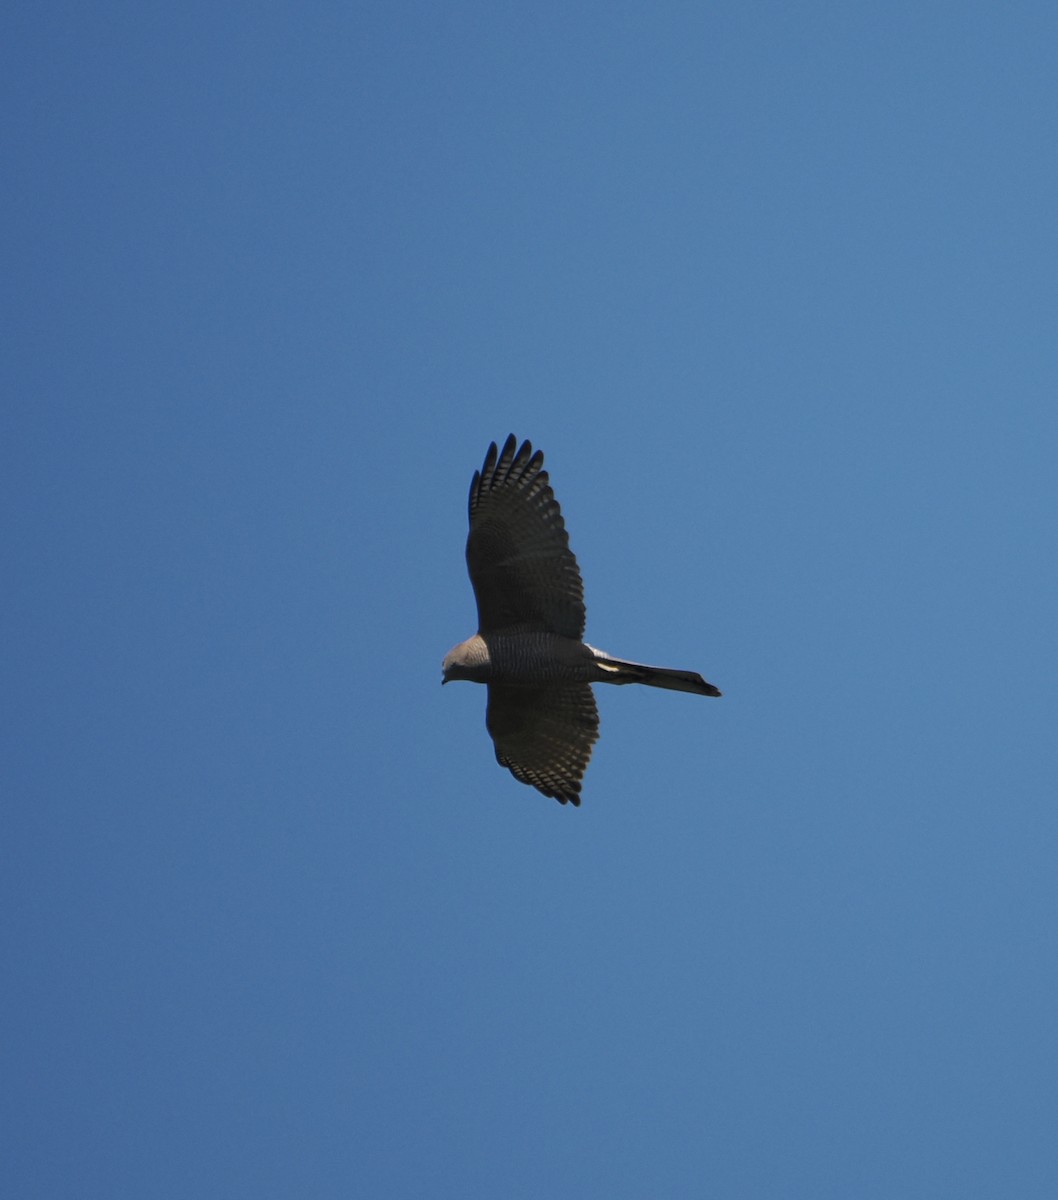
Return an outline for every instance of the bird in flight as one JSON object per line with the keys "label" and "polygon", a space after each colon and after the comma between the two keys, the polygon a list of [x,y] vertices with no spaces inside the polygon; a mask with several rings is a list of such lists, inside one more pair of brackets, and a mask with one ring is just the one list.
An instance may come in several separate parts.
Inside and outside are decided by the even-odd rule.
{"label": "bird in flight", "polygon": [[465,555],[478,609],[478,633],[453,648],[443,659],[443,683],[461,679],[488,685],[486,727],[494,742],[496,760],[520,781],[565,804],[579,805],[582,779],[600,730],[592,683],[634,683],[706,696],[721,696],[720,691],[696,672],[651,666],[617,659],[582,642],[586,615],[581,575],[540,453],[526,440],[519,447],[512,433],[500,451],[492,442],[480,471],[475,471],[469,493],[469,532]]}

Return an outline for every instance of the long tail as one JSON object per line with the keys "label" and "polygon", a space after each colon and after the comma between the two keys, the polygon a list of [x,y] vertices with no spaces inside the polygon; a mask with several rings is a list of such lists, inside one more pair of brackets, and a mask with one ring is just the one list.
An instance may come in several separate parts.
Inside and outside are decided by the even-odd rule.
{"label": "long tail", "polygon": [[720,690],[706,681],[697,672],[646,665],[617,659],[592,648],[597,665],[606,673],[603,681],[615,684],[638,683],[654,687],[713,697],[721,696]]}

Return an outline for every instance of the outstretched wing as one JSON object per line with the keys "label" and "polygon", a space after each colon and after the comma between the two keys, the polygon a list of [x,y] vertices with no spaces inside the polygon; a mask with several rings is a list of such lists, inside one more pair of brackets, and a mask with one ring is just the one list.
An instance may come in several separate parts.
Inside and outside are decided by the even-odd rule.
{"label": "outstretched wing", "polygon": [[480,632],[485,634],[513,628],[548,631],[580,640],[584,633],[585,613],[582,583],[576,559],[570,549],[562,515],[543,467],[543,454],[525,440],[516,453],[517,440],[511,434],[500,452],[492,442],[481,470],[474,474],[469,496],[469,533],[466,550],[468,569],[477,602]]}
{"label": "outstretched wing", "polygon": [[530,687],[519,685],[489,684],[486,724],[494,743],[497,761],[512,772],[518,780],[563,803],[580,804],[581,781],[599,733],[599,720],[591,685],[583,684]]}

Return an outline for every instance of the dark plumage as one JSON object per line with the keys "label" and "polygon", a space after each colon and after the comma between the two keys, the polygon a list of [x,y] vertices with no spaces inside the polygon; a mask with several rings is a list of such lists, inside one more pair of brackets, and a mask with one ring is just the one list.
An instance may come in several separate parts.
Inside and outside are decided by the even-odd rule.
{"label": "dark plumage", "polygon": [[497,760],[519,780],[564,803],[579,804],[582,779],[600,728],[591,683],[638,684],[717,697],[721,692],[695,672],[656,667],[613,658],[583,643],[585,612],[582,581],[540,452],[510,435],[501,450],[491,443],[481,470],[474,473],[468,503],[470,528],[465,555],[478,607],[479,633],[451,650],[443,662],[443,682],[460,679],[488,684],[486,724],[494,743]]}

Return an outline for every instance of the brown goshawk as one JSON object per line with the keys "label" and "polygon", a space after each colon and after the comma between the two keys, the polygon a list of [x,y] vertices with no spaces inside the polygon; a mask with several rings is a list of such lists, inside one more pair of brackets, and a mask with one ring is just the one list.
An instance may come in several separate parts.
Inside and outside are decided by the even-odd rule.
{"label": "brown goshawk", "polygon": [[510,435],[501,450],[491,443],[481,470],[474,473],[469,496],[469,533],[465,555],[478,609],[479,633],[450,650],[443,662],[443,682],[463,679],[488,685],[486,724],[494,743],[497,761],[520,781],[561,802],[579,805],[582,780],[600,727],[591,683],[638,684],[717,697],[721,692],[695,672],[657,667],[617,659],[584,643],[585,607],[580,572],[540,452]]}

